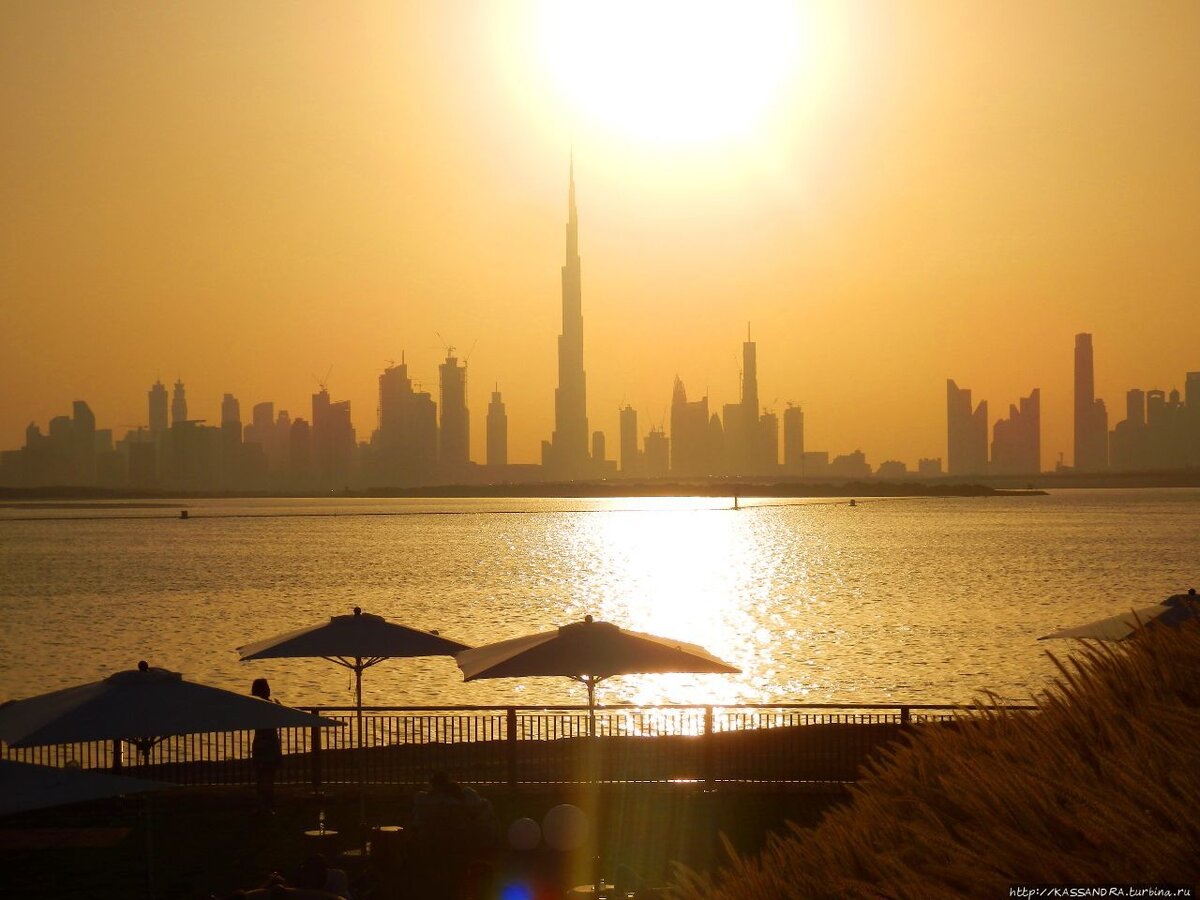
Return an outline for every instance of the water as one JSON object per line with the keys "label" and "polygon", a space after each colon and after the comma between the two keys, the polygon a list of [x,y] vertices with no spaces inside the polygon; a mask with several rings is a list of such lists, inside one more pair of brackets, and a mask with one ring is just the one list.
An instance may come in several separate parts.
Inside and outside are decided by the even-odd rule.
{"label": "water", "polygon": [[[276,697],[293,704],[352,704],[352,683],[346,671],[320,659],[239,663],[235,646],[351,611],[353,606],[475,645],[543,630],[590,614],[629,628],[695,642],[743,669],[741,676],[623,676],[600,686],[600,702],[967,702],[986,691],[1020,701],[1046,685],[1054,670],[1037,635],[1153,602],[1200,583],[1200,489],[1155,490],[1061,491],[1045,497],[860,501],[855,509],[843,502],[750,500],[740,512],[710,498],[590,500],[218,500],[169,502],[163,506],[0,507],[0,701],[90,681],[145,659],[205,682],[245,693],[254,677],[269,677]],[[583,688],[563,678],[464,682],[450,658],[385,661],[364,675],[364,702],[371,704],[518,704],[583,702]]]}

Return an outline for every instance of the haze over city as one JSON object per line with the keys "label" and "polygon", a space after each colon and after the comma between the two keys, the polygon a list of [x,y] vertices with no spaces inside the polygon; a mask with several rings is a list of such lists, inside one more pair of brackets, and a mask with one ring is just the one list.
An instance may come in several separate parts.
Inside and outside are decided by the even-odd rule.
{"label": "haze over city", "polygon": [[[0,15],[0,99],[4,115],[1,378],[11,388],[0,412],[0,445],[18,447],[24,428],[84,396],[105,423],[144,423],[146,385],[185,377],[194,416],[217,421],[223,392],[300,411],[325,375],[334,396],[351,400],[360,433],[374,426],[378,371],[403,352],[416,379],[432,389],[445,342],[471,353],[468,403],[479,418],[497,381],[508,405],[511,460],[533,463],[552,428],[567,158],[576,150],[590,426],[616,436],[618,407],[630,402],[648,422],[665,415],[675,374],[717,404],[738,400],[738,338],[753,322],[765,406],[804,403],[811,445],[908,460],[944,454],[944,378],[969,386],[998,413],[1034,387],[1042,387],[1042,466],[1071,451],[1071,336],[1095,333],[1097,394],[1116,406],[1129,386],[1180,388],[1200,324],[1192,224],[1200,196],[1195,100],[1200,74],[1185,47],[1200,11],[1189,5],[1058,4],[1053,9],[771,6],[728,29],[733,58],[774,49],[770,13],[792,16],[794,46],[778,65],[750,69],[757,82],[682,79],[662,97],[662,114],[620,117],[601,84],[565,67],[698,65],[624,40],[620,31],[561,22],[550,3],[476,9],[464,4],[356,5],[354,11],[216,3],[193,7],[8,4]],[[689,130],[691,106],[737,109],[739,96],[752,111]],[[701,6],[694,19],[700,47],[719,14]],[[471,457],[483,459],[483,428],[474,428]]]}
{"label": "haze over city", "polygon": [[0,890],[4,896],[177,900],[278,896],[486,900],[922,896],[1193,896],[1200,879],[1200,727],[1195,691],[1200,645],[1200,3],[1195,0],[56,0],[0,2]]}

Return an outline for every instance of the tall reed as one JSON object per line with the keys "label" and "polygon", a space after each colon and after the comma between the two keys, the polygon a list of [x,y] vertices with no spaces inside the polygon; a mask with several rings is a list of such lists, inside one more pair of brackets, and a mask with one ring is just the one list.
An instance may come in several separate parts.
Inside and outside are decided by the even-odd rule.
{"label": "tall reed", "polygon": [[916,728],[912,739],[887,751],[852,791],[851,802],[828,813],[817,827],[773,835],[757,857],[738,857],[728,845],[729,863],[709,877],[681,868],[672,896],[679,898],[881,897],[886,898],[1003,897],[1013,883],[1200,883],[1200,620],[1193,619],[1178,628],[1150,627],[1123,644],[1087,644],[1064,660],[1052,656],[1060,672],[1050,689],[1036,698],[1037,713],[984,712],[967,716],[955,727],[927,725]]}

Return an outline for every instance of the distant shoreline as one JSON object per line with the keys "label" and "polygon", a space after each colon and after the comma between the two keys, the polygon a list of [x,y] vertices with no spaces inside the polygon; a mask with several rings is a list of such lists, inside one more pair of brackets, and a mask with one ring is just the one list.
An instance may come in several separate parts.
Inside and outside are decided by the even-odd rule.
{"label": "distant shoreline", "polygon": [[931,481],[907,480],[824,480],[791,478],[625,479],[573,482],[530,482],[487,484],[448,484],[407,487],[348,488],[334,491],[298,490],[231,491],[168,490],[64,486],[30,488],[0,487],[0,502],[87,501],[91,502],[168,501],[183,499],[385,499],[389,498],[428,499],[566,498],[665,497],[673,496],[814,498],[1042,496],[1052,489],[1200,488],[1200,469],[1169,472],[1097,473],[1050,472],[1032,476],[990,476],[968,482],[947,477]]}
{"label": "distant shoreline", "polygon": [[84,501],[90,506],[128,506],[132,502],[145,508],[172,507],[166,500],[199,499],[599,499],[628,497],[823,498],[839,498],[1045,496],[1045,490],[1000,488],[979,484],[940,484],[880,482],[817,483],[781,482],[719,482],[715,483],[618,481],[610,482],[467,485],[349,490],[325,493],[301,492],[133,491],[125,489],[84,488],[0,488],[0,501],[12,506],[34,505],[38,507]]}

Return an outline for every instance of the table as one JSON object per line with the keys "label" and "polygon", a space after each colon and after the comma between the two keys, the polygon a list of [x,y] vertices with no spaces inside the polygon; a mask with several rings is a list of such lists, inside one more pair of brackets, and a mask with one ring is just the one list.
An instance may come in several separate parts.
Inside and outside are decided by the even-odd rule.
{"label": "table", "polygon": [[338,841],[338,831],[329,829],[313,829],[304,831],[306,852],[313,853],[320,853],[328,859],[331,859],[337,855]]}
{"label": "table", "polygon": [[615,885],[606,883],[599,886],[599,890],[597,892],[597,885],[590,884],[579,885],[569,890],[567,894],[567,898],[612,898],[616,900]]}

